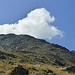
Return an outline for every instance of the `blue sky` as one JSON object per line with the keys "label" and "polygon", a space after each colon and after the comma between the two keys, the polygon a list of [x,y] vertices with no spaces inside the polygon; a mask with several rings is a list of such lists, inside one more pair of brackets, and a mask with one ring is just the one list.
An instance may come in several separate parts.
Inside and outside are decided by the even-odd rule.
{"label": "blue sky", "polygon": [[48,10],[51,14],[52,15],[55,17],[55,22],[52,23],[52,25],[56,26],[56,27],[64,32],[64,34],[63,38],[59,39],[61,38],[56,38],[58,37],[51,39],[53,40],[47,40],[52,43],[52,42],[55,43],[59,44],[66,47],[67,48],[71,50],[75,50],[75,32],[74,34],[75,28],[75,20],[74,22],[75,18],[75,1],[73,0],[39,0],[41,1],[35,0],[30,1],[32,0],[20,0],[22,1],[18,0],[0,0],[0,25],[5,24],[9,24],[14,23],[21,19],[25,18],[27,14],[28,13],[33,10],[37,8],[42,8],[42,7]]}

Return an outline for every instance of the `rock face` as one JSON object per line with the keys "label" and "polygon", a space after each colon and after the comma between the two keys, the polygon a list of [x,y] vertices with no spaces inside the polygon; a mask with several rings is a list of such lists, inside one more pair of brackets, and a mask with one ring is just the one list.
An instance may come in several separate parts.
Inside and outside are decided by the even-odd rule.
{"label": "rock face", "polygon": [[23,68],[22,66],[18,65],[18,66],[14,68],[14,69],[11,73],[11,75],[29,75],[29,71],[28,70]]}
{"label": "rock face", "polygon": [[35,42],[36,39],[35,38],[28,35],[18,35],[12,34],[9,34],[5,35],[0,35],[0,50],[21,50],[29,47],[28,46],[30,43],[30,45]]}

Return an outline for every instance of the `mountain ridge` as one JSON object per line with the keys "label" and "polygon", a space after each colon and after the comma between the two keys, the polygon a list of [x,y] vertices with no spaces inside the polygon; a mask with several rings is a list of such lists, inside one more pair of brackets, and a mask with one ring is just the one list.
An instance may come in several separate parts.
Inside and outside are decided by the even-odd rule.
{"label": "mountain ridge", "polygon": [[[34,41],[38,42],[37,41],[40,41],[44,43],[48,43],[48,44],[51,44],[54,45],[55,47],[60,47],[64,49],[68,50],[68,49],[62,46],[57,44],[50,43],[43,39],[34,38],[33,36],[29,36],[30,35],[2,34],[0,35],[0,42],[3,42],[4,41],[8,43],[8,42],[11,42],[11,41],[15,43],[15,41],[17,41],[18,40],[18,43],[20,40],[24,40],[24,42],[30,40],[30,39],[34,39]],[[13,38],[14,40],[12,40]],[[24,40],[25,38],[26,40]],[[14,39],[14,38],[16,38]],[[16,40],[15,39],[16,39]],[[14,41],[15,40],[15,41]],[[5,45],[6,45],[6,44]],[[1,46],[1,45],[0,46]]]}
{"label": "mountain ridge", "polygon": [[75,51],[74,50],[70,51],[75,54]]}

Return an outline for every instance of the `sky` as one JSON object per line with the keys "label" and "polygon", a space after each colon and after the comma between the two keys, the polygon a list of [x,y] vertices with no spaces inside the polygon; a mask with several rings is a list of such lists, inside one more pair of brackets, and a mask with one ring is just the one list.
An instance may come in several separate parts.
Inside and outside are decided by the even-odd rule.
{"label": "sky", "polygon": [[0,34],[3,33],[1,34],[5,33],[4,34],[9,32],[12,33],[20,34],[25,33],[26,35],[26,33],[33,36],[37,38],[44,39],[45,39],[49,42],[61,45],[69,49],[70,50],[75,50],[75,32],[74,34],[75,28],[75,20],[74,22],[75,18],[75,1],[73,0],[45,0],[44,1],[40,0],[41,1],[35,0],[37,1],[33,0],[32,1],[30,0],[20,0],[22,1],[18,0],[1,0],[0,3]]}

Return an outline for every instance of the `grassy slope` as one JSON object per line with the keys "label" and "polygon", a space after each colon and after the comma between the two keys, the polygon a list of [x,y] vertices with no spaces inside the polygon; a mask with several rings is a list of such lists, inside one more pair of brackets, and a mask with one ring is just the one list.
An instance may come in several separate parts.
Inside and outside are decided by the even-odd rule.
{"label": "grassy slope", "polygon": [[[18,64],[18,65],[22,65],[24,68],[27,68],[29,70],[29,75],[36,75],[37,74],[45,75],[45,73],[44,70],[49,69],[49,70],[52,70],[56,75],[75,75],[75,74],[72,73],[68,73],[69,72],[63,71],[60,69],[60,67],[54,66],[48,63],[42,63],[42,62],[38,62],[38,61],[34,62],[32,61],[32,58],[31,59],[29,59],[25,57],[22,57],[22,54],[19,53],[19,54],[15,52],[15,53],[13,52],[13,53],[16,56],[16,58],[10,57],[10,56],[6,55],[6,59],[0,59],[0,75],[9,75],[11,71],[12,71],[14,68]],[[22,62],[19,62],[21,59],[25,59],[26,61],[22,63]],[[9,64],[10,61],[15,63],[14,64]],[[9,54],[11,54],[11,52],[8,52]],[[28,62],[27,60],[29,60]],[[21,56],[21,57],[20,56]],[[31,56],[30,56],[31,57]]]}
{"label": "grassy slope", "polygon": [[[40,64],[36,65],[27,63],[19,63],[19,65],[21,65],[25,68],[29,69],[29,75],[35,75],[39,73],[42,75],[46,75],[45,74],[43,70],[49,69],[53,71],[55,73],[57,74],[55,75],[75,75],[75,74],[71,73],[69,73],[65,71],[60,70],[58,67],[46,64],[44,64],[38,65]],[[9,75],[9,74],[11,71],[11,69],[12,71],[15,66],[16,65],[6,65],[1,62],[0,63],[0,75],[2,74],[5,75]],[[35,67],[35,71],[34,69]]]}

